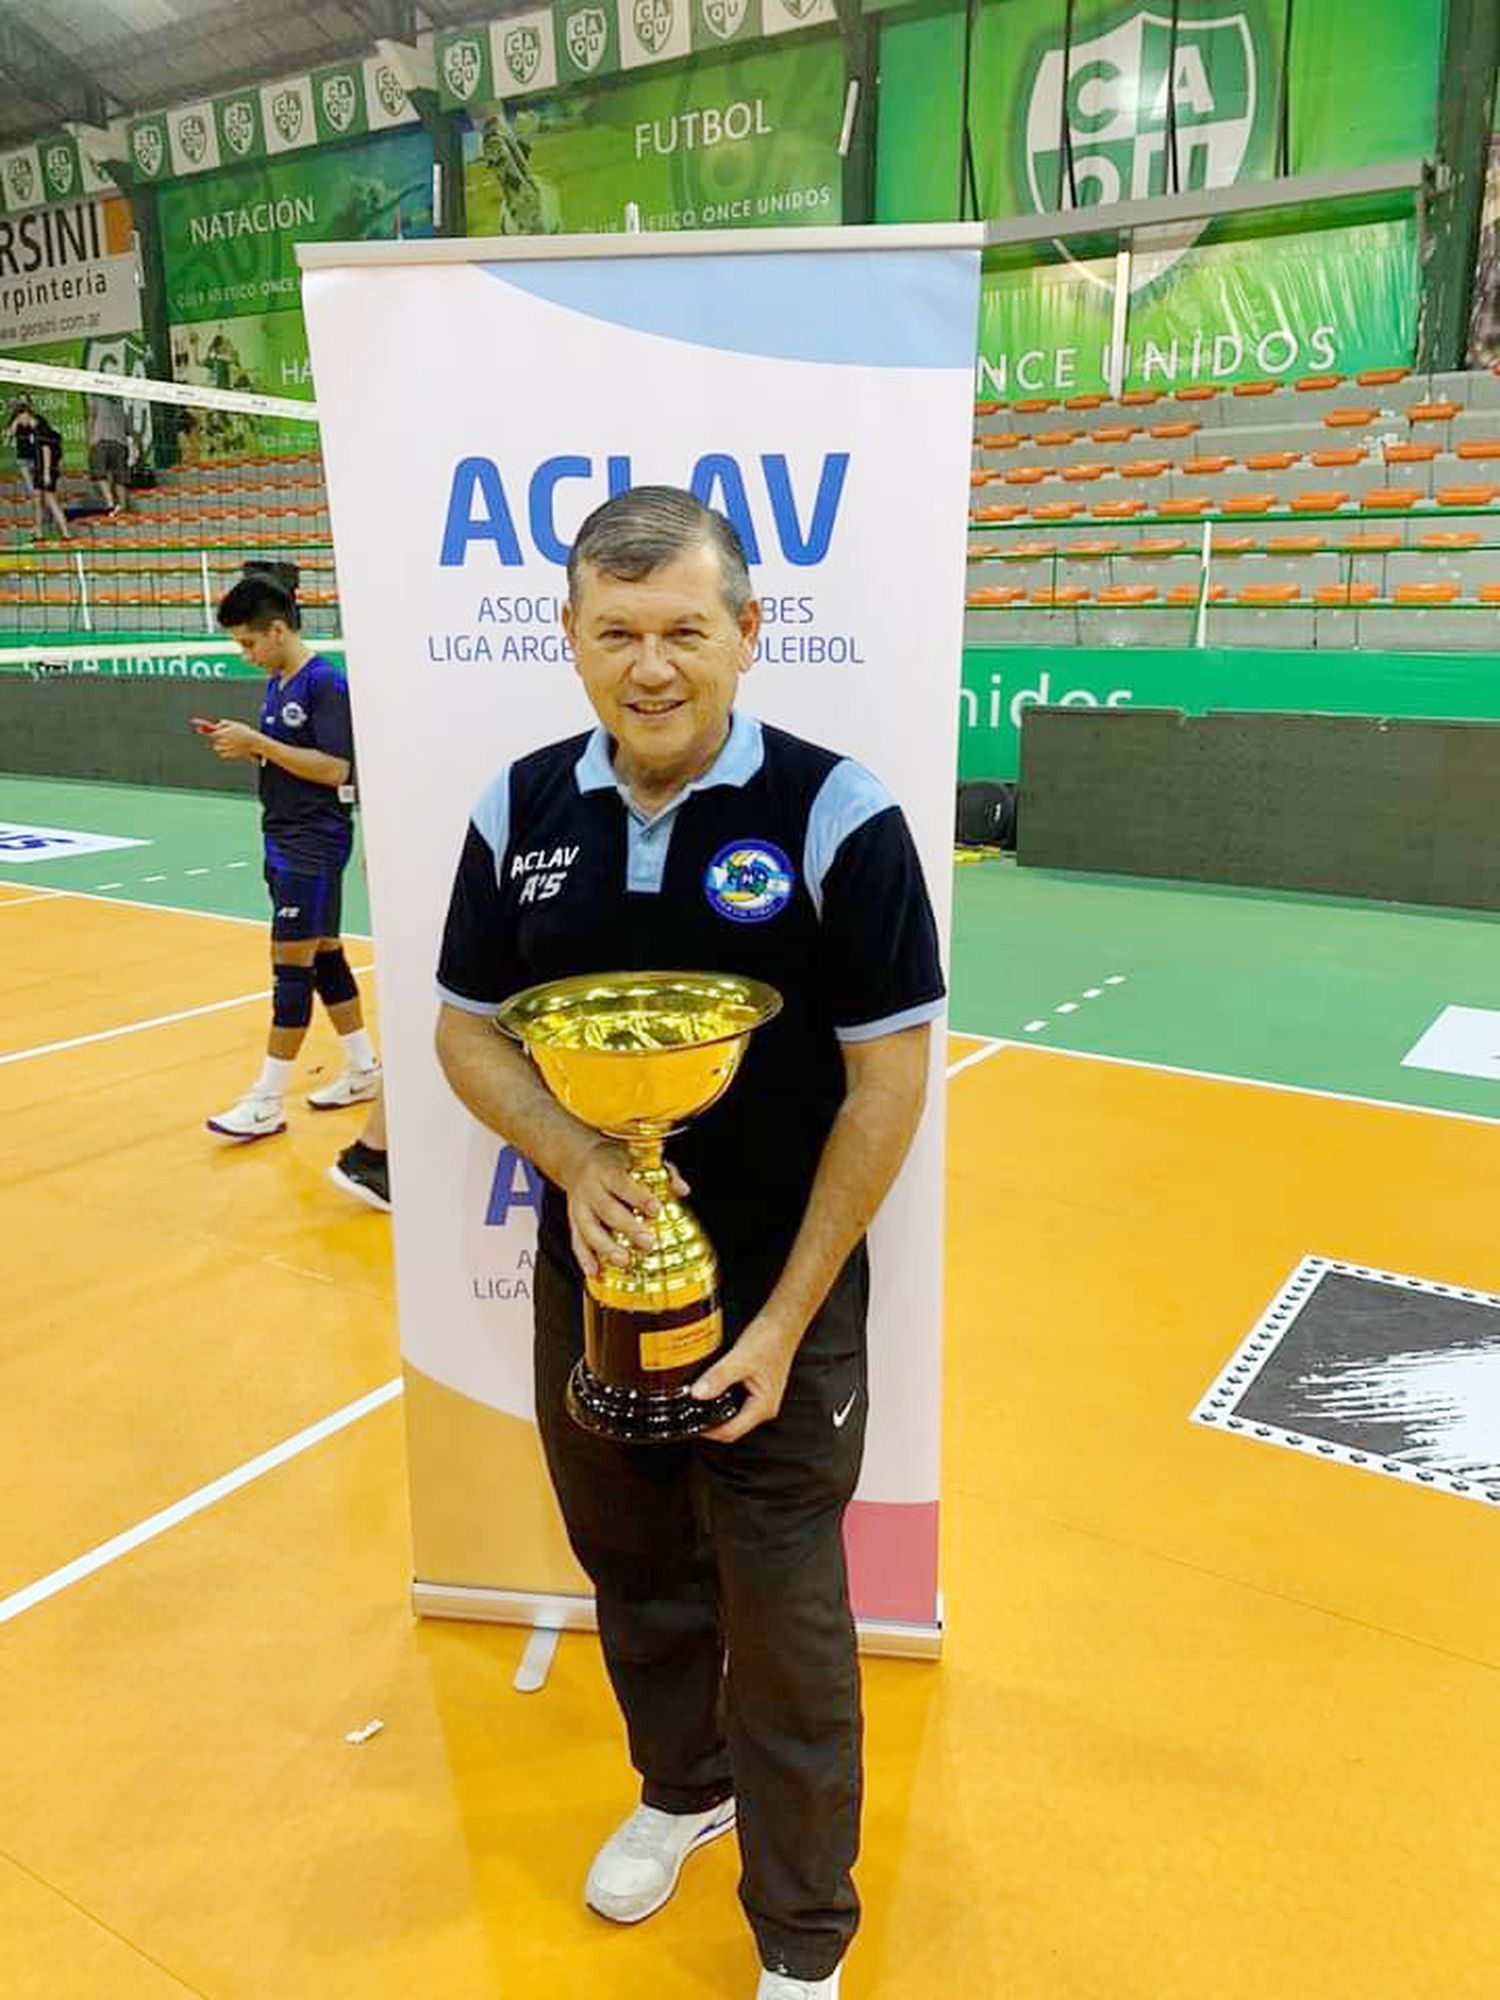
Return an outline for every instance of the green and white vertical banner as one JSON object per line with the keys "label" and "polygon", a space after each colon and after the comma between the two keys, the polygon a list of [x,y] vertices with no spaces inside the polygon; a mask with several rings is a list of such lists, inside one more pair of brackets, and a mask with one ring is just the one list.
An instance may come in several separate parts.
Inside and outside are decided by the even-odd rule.
{"label": "green and white vertical banner", "polygon": [[450,110],[551,90],[561,85],[595,81],[617,73],[837,22],[834,0],[554,0],[552,4],[437,33],[434,48],[440,107]]}
{"label": "green and white vertical banner", "polygon": [[[1291,63],[1282,73],[1290,0],[1183,0],[1176,11],[1155,0],[1075,0],[1067,43],[1059,0],[988,0],[975,13],[969,104],[979,210],[990,219],[1030,216],[1264,181],[1279,172],[1280,108],[1286,103],[1292,174],[1330,172],[1432,153],[1443,10],[1436,0],[1330,0],[1292,12]],[[1158,388],[1399,364],[1413,358],[1421,283],[1417,224],[1409,209],[1354,215],[1324,211],[1208,221],[1134,235],[1124,386]],[[1003,398],[1103,391],[1111,378],[1115,261],[1057,241],[986,261],[977,393]],[[913,220],[953,213],[958,195],[962,13],[891,20],[882,29],[877,210],[884,219]]]}
{"label": "green and white vertical banner", "polygon": [[429,63],[415,51],[392,47],[383,52],[129,120],[126,135],[129,159],[138,180],[170,180],[275,158],[282,155],[419,122],[408,89],[432,82]]}
{"label": "green and white vertical banner", "polygon": [[[946,945],[980,230],[952,224],[938,229],[723,232],[390,246],[306,246],[299,252],[356,709],[396,1159],[413,1162],[394,1216],[419,1604],[531,1619],[539,1596],[583,1602],[550,1502],[533,1422],[530,1301],[539,1184],[533,1171],[461,1108],[439,1072],[433,1051],[434,979],[442,922],[469,811],[504,764],[593,721],[560,629],[567,548],[595,505],[636,482],[686,485],[734,519],[745,544],[766,625],[742,698],[755,715],[855,756],[884,779],[913,824]],[[928,1114],[873,1234],[872,1390],[865,1477],[848,1525],[856,1611],[891,1644],[936,1645],[943,1157],[943,1036],[936,1035]],[[895,490],[924,494],[921,508],[892,507]],[[400,505],[391,504],[390,467],[400,466]]]}

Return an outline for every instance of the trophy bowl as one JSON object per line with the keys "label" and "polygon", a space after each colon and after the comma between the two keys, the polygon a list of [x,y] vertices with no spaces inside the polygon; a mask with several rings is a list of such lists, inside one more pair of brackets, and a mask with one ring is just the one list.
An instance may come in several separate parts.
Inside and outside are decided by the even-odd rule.
{"label": "trophy bowl", "polygon": [[524,1045],[556,1099],[576,1118],[626,1145],[632,1172],[658,1202],[657,1215],[642,1217],[654,1238],[648,1249],[618,1234],[627,1263],[608,1263],[585,1281],[584,1354],[568,1382],[568,1412],[584,1429],[623,1442],[677,1442],[729,1420],[743,1399],[737,1388],[707,1402],[693,1399],[689,1388],[724,1346],[717,1255],[695,1216],[673,1193],[662,1150],[665,1139],[718,1100],[731,1085],[753,1031],[780,1011],[781,996],[767,984],[734,975],[676,971],[586,974],[533,986],[508,998],[494,1016],[495,1026]]}

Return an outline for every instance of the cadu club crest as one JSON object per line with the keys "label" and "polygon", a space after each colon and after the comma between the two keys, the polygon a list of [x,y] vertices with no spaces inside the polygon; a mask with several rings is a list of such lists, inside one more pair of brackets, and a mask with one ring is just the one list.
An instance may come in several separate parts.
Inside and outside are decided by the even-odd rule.
{"label": "cadu club crest", "polygon": [[375,69],[374,80],[376,94],[386,114],[393,118],[402,117],[406,109],[407,101],[405,88],[396,72],[388,64],[381,64]]}
{"label": "cadu club crest", "polygon": [[17,204],[27,204],[36,198],[36,172],[31,160],[24,156],[17,156],[8,163],[7,182],[11,195]]}
{"label": "cadu club crest", "polygon": [[276,93],[271,106],[273,121],[283,141],[292,145],[299,137],[303,129],[304,111],[301,96],[294,90],[286,89]]}
{"label": "cadu club crest", "polygon": [[577,68],[585,72],[592,72],[602,60],[608,42],[608,25],[604,10],[596,8],[584,8],[574,13],[568,20],[566,32],[568,51]]}
{"label": "cadu club crest", "polygon": [[820,0],[781,0],[781,4],[794,19],[804,22],[810,18],[820,4]]}
{"label": "cadu club crest", "polygon": [[540,32],[534,25],[521,25],[506,32],[503,39],[503,53],[507,69],[512,79],[524,89],[539,72],[542,56],[542,45]]}
{"label": "cadu club crest", "polygon": [[444,52],[443,63],[444,77],[452,96],[465,103],[473,96],[478,86],[482,71],[482,50],[477,40],[466,38],[449,44]]}
{"label": "cadu club crest", "polygon": [[132,149],[137,166],[145,176],[153,178],[160,174],[165,159],[165,150],[162,129],[156,125],[147,125],[136,130],[132,138]]}
{"label": "cadu club crest", "polygon": [[46,149],[43,158],[44,173],[50,192],[59,197],[65,197],[73,192],[75,176],[75,157],[70,147],[63,144],[53,144]]}
{"label": "cadu club crest", "polygon": [[705,24],[714,35],[721,40],[727,41],[735,37],[743,25],[748,11],[748,0],[702,0],[702,13]]}
{"label": "cadu club crest", "polygon": [[324,80],[321,86],[322,109],[329,125],[338,133],[347,133],[354,123],[357,111],[357,94],[354,79],[349,73],[341,73]]}
{"label": "cadu club crest", "polygon": [[658,54],[665,48],[672,34],[675,23],[675,0],[634,0],[633,21],[637,37],[643,47],[653,55]]}
{"label": "cadu club crest", "polygon": [[[1046,213],[1073,200],[1059,145],[1065,94],[1078,208],[1141,199],[1171,191],[1167,150],[1170,101],[1175,116],[1178,183],[1183,191],[1232,186],[1244,166],[1265,110],[1259,92],[1255,41],[1245,13],[1179,22],[1174,46],[1172,20],[1146,7],[1124,8],[1105,32],[1073,44],[1064,77],[1064,50],[1059,44],[1041,52],[1024,98],[1025,183],[1037,212]],[[1175,236],[1171,250],[1144,251],[1132,260],[1132,291],[1159,279],[1190,247],[1207,222]],[[1095,283],[1113,283],[1080,264]]]}
{"label": "cadu club crest", "polygon": [[239,155],[247,154],[255,142],[256,118],[253,104],[247,99],[239,98],[231,101],[223,108],[222,125],[225,138],[232,151]]}
{"label": "cadu club crest", "polygon": [[180,148],[190,164],[195,166],[201,163],[208,150],[208,133],[207,122],[201,114],[193,113],[182,118],[178,124],[177,137]]}

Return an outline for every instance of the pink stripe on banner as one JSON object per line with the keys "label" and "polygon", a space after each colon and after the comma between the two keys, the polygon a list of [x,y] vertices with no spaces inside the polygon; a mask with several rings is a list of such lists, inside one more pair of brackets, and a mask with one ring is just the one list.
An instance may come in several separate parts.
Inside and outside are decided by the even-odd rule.
{"label": "pink stripe on banner", "polygon": [[938,1535],[939,1503],[887,1503],[855,1500],[846,1513],[845,1536],[853,1606],[857,1617],[918,1625],[934,1625],[937,1615]]}

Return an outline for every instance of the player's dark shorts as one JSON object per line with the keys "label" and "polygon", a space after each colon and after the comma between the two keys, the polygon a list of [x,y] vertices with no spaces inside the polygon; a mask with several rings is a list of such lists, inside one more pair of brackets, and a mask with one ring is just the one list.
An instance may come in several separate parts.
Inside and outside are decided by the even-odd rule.
{"label": "player's dark shorts", "polygon": [[61,455],[58,448],[41,439],[35,447],[33,489],[40,492],[55,492],[57,487]]}
{"label": "player's dark shorts", "polygon": [[89,468],[91,476],[96,479],[107,479],[113,482],[123,483],[127,475],[128,465],[128,448],[124,443],[112,440],[104,440],[91,445],[89,452]]}
{"label": "player's dark shorts", "polygon": [[272,939],[289,942],[340,936],[342,871],[295,872],[266,865],[264,872],[273,912]]}

